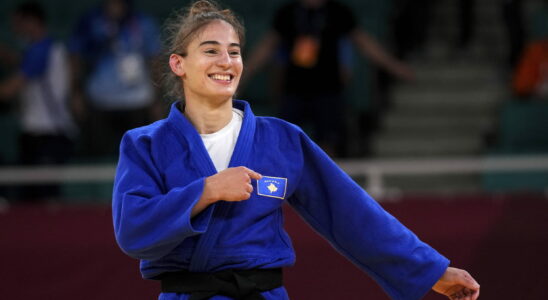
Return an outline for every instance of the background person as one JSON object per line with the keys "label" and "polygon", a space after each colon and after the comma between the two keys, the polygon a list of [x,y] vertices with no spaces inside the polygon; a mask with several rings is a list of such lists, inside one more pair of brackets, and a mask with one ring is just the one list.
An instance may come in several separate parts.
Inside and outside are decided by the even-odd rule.
{"label": "background person", "polygon": [[80,118],[85,113],[86,145],[85,149],[93,156],[116,155],[119,142],[124,132],[130,128],[141,126],[158,117],[155,88],[152,82],[151,67],[152,60],[160,51],[159,31],[155,22],[151,17],[137,11],[130,0],[104,0],[100,6],[92,10],[81,18],[70,40],[70,49],[73,57],[72,63],[75,80],[73,84],[75,98],[80,100]]}
{"label": "background person", "polygon": [[[67,52],[63,44],[52,38],[48,31],[44,9],[40,4],[33,2],[26,2],[17,6],[12,16],[13,29],[21,39],[28,44],[20,61],[18,71],[0,82],[0,100],[19,98],[21,134],[19,140],[19,159],[22,164],[30,165],[43,164],[49,165],[66,163],[72,152],[73,143],[77,130],[69,108],[69,68]],[[56,197],[59,193],[59,186],[44,186],[22,187],[20,197],[29,200]],[[4,56],[9,61],[13,61],[14,55]]]}
{"label": "background person", "polygon": [[250,78],[260,68],[277,53],[277,62],[282,64],[280,114],[282,118],[305,128],[310,128],[310,133],[322,148],[330,154],[336,156],[344,156],[346,151],[345,122],[346,105],[342,93],[347,78],[345,68],[345,43],[349,42],[356,46],[360,53],[394,77],[405,80],[412,80],[415,74],[407,65],[393,57],[369,34],[358,26],[356,19],[350,8],[338,1],[326,0],[301,0],[290,2],[280,8],[275,14],[271,30],[266,33],[253,50],[246,63],[246,77]]}

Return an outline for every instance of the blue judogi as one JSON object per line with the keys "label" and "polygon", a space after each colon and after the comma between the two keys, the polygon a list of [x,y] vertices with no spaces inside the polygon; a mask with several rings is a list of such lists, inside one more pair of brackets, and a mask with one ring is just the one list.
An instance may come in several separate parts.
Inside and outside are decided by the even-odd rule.
{"label": "blue judogi", "polygon": [[[128,131],[122,141],[113,197],[113,215],[116,238],[122,250],[130,256],[141,260],[141,271],[144,278],[152,279],[163,272],[185,269],[198,272],[211,272],[228,269],[278,268],[292,265],[296,258],[289,238],[283,227],[282,204],[286,201],[318,232],[327,239],[340,252],[375,279],[393,299],[419,299],[431,288],[448,266],[448,260],[423,242],[387,212],[346,174],[314,143],[298,127],[276,118],[254,116],[247,102],[235,100],[233,105],[244,112],[243,124],[230,162],[229,167],[245,166],[263,175],[261,180],[253,182],[254,190],[249,200],[238,202],[218,202],[190,219],[191,210],[200,197],[204,187],[205,178],[217,173],[198,133],[174,103],[168,118],[146,126]],[[288,299],[283,287],[262,294],[267,299]],[[159,299],[186,299],[187,295],[162,294]],[[229,299],[221,295],[211,299]]]}

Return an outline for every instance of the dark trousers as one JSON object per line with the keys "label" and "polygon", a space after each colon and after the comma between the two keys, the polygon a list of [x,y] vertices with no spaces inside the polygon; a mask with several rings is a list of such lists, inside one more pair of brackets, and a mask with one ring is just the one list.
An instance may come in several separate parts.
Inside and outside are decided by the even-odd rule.
{"label": "dark trousers", "polygon": [[346,128],[344,120],[345,108],[345,103],[340,93],[324,93],[320,95],[301,95],[291,94],[284,96],[280,114],[281,118],[285,120],[301,127],[311,136],[313,140],[332,156],[345,156],[347,139],[346,138]]}
{"label": "dark trousers", "polygon": [[[64,135],[56,134],[39,134],[23,133],[20,137],[20,163],[27,166],[36,165],[60,165],[66,163],[73,151],[73,141]],[[48,198],[54,198],[60,196],[60,186],[57,184],[40,184],[38,185],[25,185],[20,187],[19,199],[23,201],[39,201]]]}
{"label": "dark trousers", "polygon": [[92,157],[109,157],[116,158],[118,155],[120,142],[123,135],[127,130],[148,124],[150,121],[148,108],[144,108],[123,110],[105,110],[94,108],[90,108],[88,117],[83,129],[84,133],[84,147],[81,151],[85,156]]}

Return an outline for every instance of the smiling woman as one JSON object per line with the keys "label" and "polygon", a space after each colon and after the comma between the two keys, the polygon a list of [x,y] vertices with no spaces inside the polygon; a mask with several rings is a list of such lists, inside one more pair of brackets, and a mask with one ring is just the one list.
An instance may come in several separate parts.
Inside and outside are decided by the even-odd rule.
{"label": "smiling woman", "polygon": [[422,241],[387,212],[348,176],[298,127],[276,118],[255,117],[247,102],[233,99],[243,70],[241,51],[244,38],[242,27],[230,10],[222,10],[210,2],[202,0],[194,3],[177,21],[170,44],[168,83],[172,94],[178,97],[167,118],[146,126],[127,131],[122,140],[113,194],[113,217],[116,240],[125,253],[141,260],[141,272],[144,278],[160,280],[162,292],[158,299],[198,300],[255,299],[283,300],[289,298],[283,285],[281,268],[294,264],[295,256],[289,237],[283,228],[282,204],[288,203],[318,232],[359,267],[373,276],[393,299],[418,299],[434,286],[434,290],[455,299],[477,299],[480,287],[465,271],[448,267],[448,260]]}
{"label": "smiling woman", "polygon": [[[231,99],[237,88],[243,68],[238,35],[230,24],[221,20],[216,20],[203,27],[203,28],[188,45],[187,50],[182,54],[170,54],[170,65],[172,72],[181,79],[184,91],[184,98],[186,102],[185,113],[195,110],[197,106],[210,105],[218,106],[222,104],[232,107]],[[220,128],[214,128],[214,132]]]}
{"label": "smiling woman", "polygon": [[[238,55],[245,42],[245,31],[242,24],[229,9],[222,10],[212,2],[208,1],[197,1],[192,6],[171,18],[166,24],[167,38],[167,53],[171,61],[172,54],[177,54],[182,57],[188,56],[189,45],[194,39],[198,35],[204,31],[204,27],[214,21],[218,22],[222,21],[230,25],[231,29],[236,35],[235,47],[238,46]],[[169,69],[165,71],[163,81],[167,91],[167,96],[173,99],[182,100],[184,96],[182,93],[180,77]],[[212,40],[210,42],[215,44],[221,42]],[[202,42],[208,42],[207,40],[202,40]]]}

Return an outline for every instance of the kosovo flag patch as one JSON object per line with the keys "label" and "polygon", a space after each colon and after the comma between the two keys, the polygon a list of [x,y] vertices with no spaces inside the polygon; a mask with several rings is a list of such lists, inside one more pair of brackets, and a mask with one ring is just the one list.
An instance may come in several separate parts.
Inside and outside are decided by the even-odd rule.
{"label": "kosovo flag patch", "polygon": [[272,177],[268,176],[264,176],[257,181],[257,193],[263,196],[276,198],[283,199],[285,198],[286,189],[287,185],[287,178]]}

